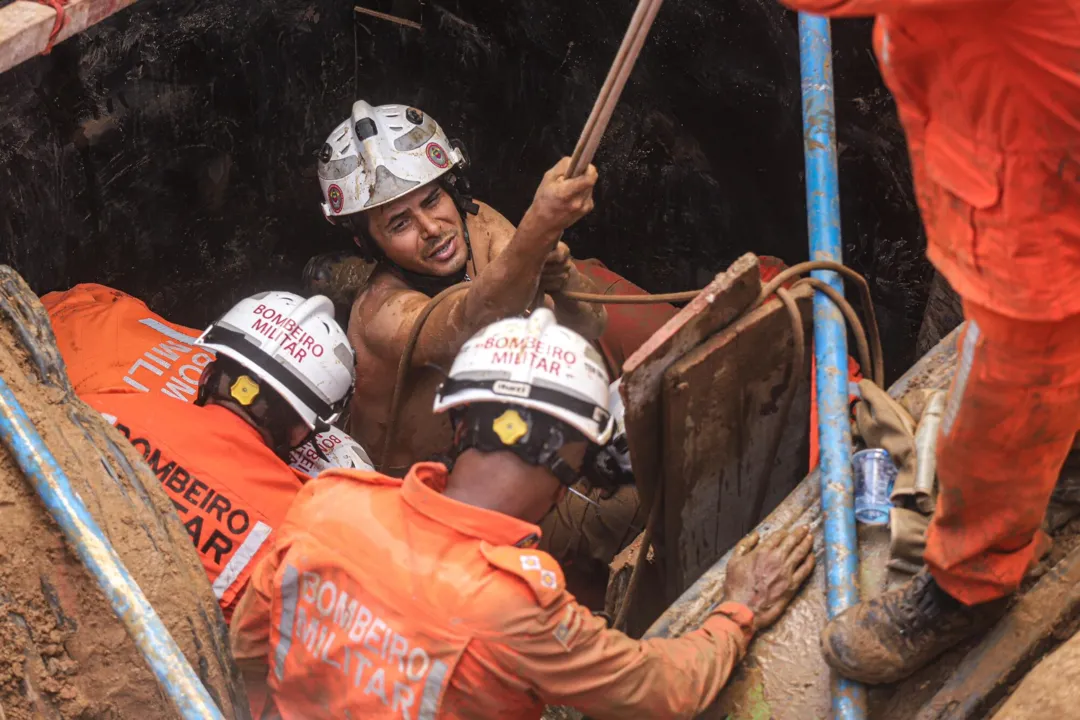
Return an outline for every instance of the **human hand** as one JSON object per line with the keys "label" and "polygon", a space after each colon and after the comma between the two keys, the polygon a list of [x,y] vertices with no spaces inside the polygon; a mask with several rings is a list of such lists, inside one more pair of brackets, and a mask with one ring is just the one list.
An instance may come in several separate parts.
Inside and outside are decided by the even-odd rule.
{"label": "human hand", "polygon": [[585,172],[574,178],[566,177],[570,163],[570,158],[563,158],[555,166],[545,173],[525,217],[537,223],[543,230],[560,232],[573,224],[591,211],[594,207],[593,192],[598,177],[596,169],[593,165],[589,165]]}
{"label": "human hand", "polygon": [[813,537],[805,525],[788,532],[779,529],[760,542],[756,532],[740,542],[727,565],[724,589],[724,601],[741,603],[753,610],[755,631],[769,627],[779,618],[814,568]]}
{"label": "human hand", "polygon": [[571,258],[569,247],[564,243],[560,241],[554,250],[549,253],[541,270],[540,287],[544,292],[551,293],[563,291],[568,283],[574,268]]}

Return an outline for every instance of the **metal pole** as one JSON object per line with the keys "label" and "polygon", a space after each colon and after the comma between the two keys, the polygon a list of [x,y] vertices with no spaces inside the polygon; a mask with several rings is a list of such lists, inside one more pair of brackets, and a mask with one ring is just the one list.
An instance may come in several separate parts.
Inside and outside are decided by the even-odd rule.
{"label": "metal pole", "polygon": [[[832,618],[859,602],[857,537],[854,517],[850,422],[848,415],[847,331],[840,311],[822,292],[815,292],[813,304],[821,490],[824,525],[828,615]],[[799,30],[808,224],[811,260],[842,262],[842,254],[830,27],[827,18],[799,13]],[[866,716],[866,691],[861,685],[838,677],[833,694],[833,716],[839,720],[860,720]],[[844,284],[834,271],[817,271],[812,274],[842,293]]]}
{"label": "metal pole", "polygon": [[106,595],[114,611],[143,655],[158,681],[185,720],[222,720],[222,716],[199,679],[77,494],[7,384],[0,378],[0,439],[9,450],[78,555]]}

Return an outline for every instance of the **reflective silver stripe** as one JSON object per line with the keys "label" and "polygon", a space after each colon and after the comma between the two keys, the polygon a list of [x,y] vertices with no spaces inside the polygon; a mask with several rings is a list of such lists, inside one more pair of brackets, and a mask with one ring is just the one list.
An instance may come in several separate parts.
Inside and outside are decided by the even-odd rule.
{"label": "reflective silver stripe", "polygon": [[198,336],[189,336],[175,330],[152,318],[145,318],[138,321],[142,324],[155,330],[172,339],[187,345],[192,345]]}
{"label": "reflective silver stripe", "polygon": [[969,320],[965,332],[963,344],[958,362],[954,383],[948,398],[945,414],[942,421],[941,432],[945,437],[949,435],[959,410],[969,377],[973,361],[974,352],[981,333],[980,328],[974,320]]}
{"label": "reflective silver stripe", "polygon": [[255,525],[236,552],[213,583],[212,588],[216,598],[220,600],[224,594],[238,578],[265,541],[272,531],[272,527],[258,520]]}
{"label": "reflective silver stripe", "polygon": [[298,597],[298,582],[299,574],[296,568],[286,564],[280,590],[281,602],[281,613],[278,627],[279,637],[275,652],[274,670],[278,679],[283,681],[285,660],[290,650],[294,627],[294,621]]}
{"label": "reflective silver stripe", "polygon": [[418,720],[434,720],[440,702],[442,690],[448,667],[445,663],[439,660],[433,660],[425,683],[418,715]]}

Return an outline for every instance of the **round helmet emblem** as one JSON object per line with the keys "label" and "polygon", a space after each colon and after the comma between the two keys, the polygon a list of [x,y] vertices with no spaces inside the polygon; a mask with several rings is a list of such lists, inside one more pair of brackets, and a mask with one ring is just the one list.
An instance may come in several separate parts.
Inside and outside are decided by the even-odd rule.
{"label": "round helmet emblem", "polygon": [[426,149],[426,153],[429,160],[437,167],[444,170],[449,164],[449,160],[445,151],[439,144],[433,142],[428,145]]}
{"label": "round helmet emblem", "polygon": [[335,185],[331,185],[327,191],[327,200],[332,210],[335,214],[340,213],[343,207],[344,197],[343,193],[339,186]]}

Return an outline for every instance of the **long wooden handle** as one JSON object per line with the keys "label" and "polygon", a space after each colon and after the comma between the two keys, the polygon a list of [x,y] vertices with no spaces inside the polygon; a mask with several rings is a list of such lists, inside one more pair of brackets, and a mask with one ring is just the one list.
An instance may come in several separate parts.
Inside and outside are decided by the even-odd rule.
{"label": "long wooden handle", "polygon": [[582,173],[591,162],[638,57],[661,5],[664,0],[640,0],[616,56],[576,145],[572,156],[568,177],[575,177]]}

